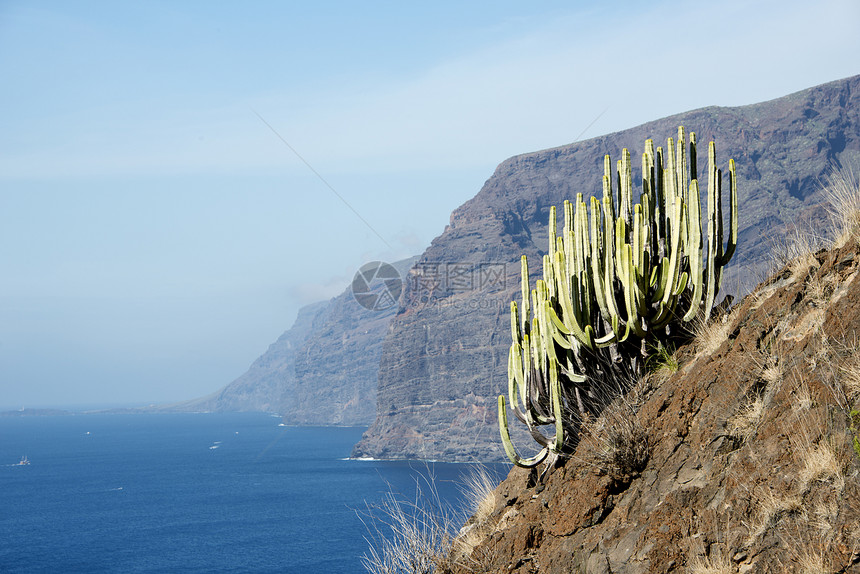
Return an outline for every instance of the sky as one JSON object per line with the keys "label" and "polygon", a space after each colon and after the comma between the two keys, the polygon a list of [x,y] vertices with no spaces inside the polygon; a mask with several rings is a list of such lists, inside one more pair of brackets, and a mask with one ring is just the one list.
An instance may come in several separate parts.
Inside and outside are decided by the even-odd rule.
{"label": "sky", "polygon": [[499,163],[510,156],[587,139],[702,106],[752,104],[860,73],[860,4],[857,0],[685,2],[293,2],[88,2],[0,0],[0,381],[0,409],[137,405],[179,401],[208,394],[236,379],[293,322],[300,306],[342,293],[360,266],[372,260],[393,261],[421,253],[444,229],[451,211],[475,195]]}

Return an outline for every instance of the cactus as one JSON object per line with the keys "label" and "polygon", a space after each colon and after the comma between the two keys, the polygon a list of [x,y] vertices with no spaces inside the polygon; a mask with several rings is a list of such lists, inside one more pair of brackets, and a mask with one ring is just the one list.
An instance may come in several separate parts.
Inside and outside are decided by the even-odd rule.
{"label": "cactus", "polygon": [[[512,340],[508,364],[508,404],[543,449],[533,457],[521,458],[510,440],[505,397],[499,396],[499,424],[506,453],[515,465],[533,467],[571,446],[579,418],[596,413],[600,406],[596,396],[618,377],[642,374],[649,350],[668,337],[680,335],[682,323],[710,318],[724,270],[737,246],[737,192],[734,160],[729,161],[728,186],[730,193],[727,240],[724,236],[722,205],[722,171],[717,169],[715,142],[709,142],[707,197],[707,248],[703,246],[695,134],[687,136],[683,127],[678,128],[677,144],[669,137],[665,152],[647,139],[642,157],[642,190],[639,203],[633,204],[633,181],[630,154],[625,148],[613,174],[611,158],[605,155],[602,198],[591,197],[587,204],[580,193],[573,202],[564,202],[562,231],[558,235],[556,207],[550,209],[548,252],[543,258],[543,276],[530,291],[527,257],[521,257],[522,286],[521,309],[511,302]],[[539,428],[552,424],[556,434],[546,438]]]}

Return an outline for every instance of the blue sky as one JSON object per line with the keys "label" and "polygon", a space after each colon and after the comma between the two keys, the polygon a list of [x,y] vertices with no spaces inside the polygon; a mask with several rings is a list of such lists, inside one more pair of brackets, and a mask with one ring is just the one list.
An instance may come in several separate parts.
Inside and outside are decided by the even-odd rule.
{"label": "blue sky", "polygon": [[[512,155],[570,143],[705,105],[748,105],[860,72],[860,5],[856,1],[679,3],[493,2],[388,3],[43,2],[0,0],[0,349],[0,408],[179,401],[212,392],[238,376],[293,320],[299,306],[340,293],[363,262],[393,260],[419,253],[443,230],[451,211],[475,194],[499,162]],[[259,113],[370,224],[371,230],[257,117]],[[650,64],[664,76],[646,87]]]}

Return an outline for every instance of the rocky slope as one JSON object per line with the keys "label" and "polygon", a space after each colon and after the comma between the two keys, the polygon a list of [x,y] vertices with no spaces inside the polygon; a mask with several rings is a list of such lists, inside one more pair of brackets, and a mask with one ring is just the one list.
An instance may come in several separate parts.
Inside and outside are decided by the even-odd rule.
{"label": "rocky slope", "polygon": [[582,573],[707,573],[860,572],[860,253],[857,234],[845,246],[800,258],[758,287],[721,322],[675,354],[680,366],[674,373],[653,375],[637,384],[625,399],[616,399],[596,420],[588,421],[574,456],[558,464],[541,485],[535,472],[515,468],[489,499],[489,510],[472,518],[456,542],[443,572]]}
{"label": "rocky slope", "polygon": [[833,165],[860,165],[860,79],[858,75],[765,103],[735,108],[710,107],[665,118],[628,130],[553,149],[517,156],[502,163],[475,198],[454,211],[444,232],[432,242],[412,271],[399,309],[384,344],[379,375],[378,416],[352,454],[358,456],[460,460],[498,460],[503,457],[495,425],[495,397],[506,388],[506,360],[509,343],[509,303],[518,287],[519,255],[527,254],[536,279],[539,258],[545,250],[549,208],[581,192],[587,196],[599,192],[604,154],[618,158],[621,147],[628,147],[636,158],[646,138],[653,137],[659,146],[682,125],[697,133],[699,142],[717,141],[718,164],[724,168],[730,158],[737,160],[740,201],[740,238],[734,267],[727,271],[723,290],[743,292],[755,283],[775,237],[800,217],[824,225],[823,211],[812,208],[821,198],[819,181]]}
{"label": "rocky slope", "polygon": [[[208,412],[221,411],[261,411],[281,414],[285,423],[307,425],[367,425],[374,419],[376,412],[376,383],[383,341],[397,306],[379,310],[371,310],[360,305],[349,288],[332,300],[311,304],[301,309],[293,326],[279,337],[250,367],[248,371],[216,393],[203,398],[159,408],[163,410]],[[412,258],[392,264],[403,278],[416,258]]]}

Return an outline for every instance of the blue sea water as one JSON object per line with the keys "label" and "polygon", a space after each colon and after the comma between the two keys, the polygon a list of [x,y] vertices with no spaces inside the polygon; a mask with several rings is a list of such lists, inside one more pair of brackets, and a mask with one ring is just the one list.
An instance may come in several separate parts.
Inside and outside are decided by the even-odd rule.
{"label": "blue sea water", "polygon": [[[364,429],[279,427],[277,418],[259,414],[88,415],[0,418],[0,572],[259,572],[353,574],[364,572],[360,557],[367,552],[369,535],[361,514],[392,491],[411,501],[423,475],[433,474],[441,500],[456,507],[463,504],[460,485],[471,465],[345,460]],[[32,464],[15,465],[24,454]]]}

